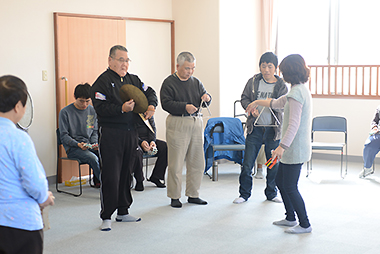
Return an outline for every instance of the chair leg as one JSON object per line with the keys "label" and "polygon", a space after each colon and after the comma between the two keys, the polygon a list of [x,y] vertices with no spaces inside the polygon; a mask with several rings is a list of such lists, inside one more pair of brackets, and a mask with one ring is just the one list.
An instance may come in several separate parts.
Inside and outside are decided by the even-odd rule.
{"label": "chair leg", "polygon": [[56,178],[56,188],[57,192],[59,192],[58,185],[59,172],[58,167],[59,169],[59,161],[57,158],[57,163]]}
{"label": "chair leg", "polygon": [[345,177],[347,175],[348,161],[347,146],[346,147],[346,153],[345,160],[346,164],[345,171]]}
{"label": "chair leg", "polygon": [[[312,171],[312,155],[310,159],[307,163],[307,176],[305,177],[309,177]],[[310,165],[310,169],[309,167]]]}
{"label": "chair leg", "polygon": [[146,170],[145,178],[148,179],[148,158],[149,157],[145,158]]}
{"label": "chair leg", "polygon": [[[95,178],[94,174],[92,174],[93,171],[91,167],[89,165],[89,184],[91,187],[95,187],[94,176]],[[91,179],[92,181],[94,183],[91,183]]]}
{"label": "chair leg", "polygon": [[81,172],[80,165],[78,166],[79,168],[79,183],[80,187],[79,194],[76,194],[71,192],[60,190],[59,191],[58,184],[58,171],[57,169],[57,173],[56,188],[57,192],[62,193],[68,194],[73,196],[78,197],[82,195],[82,185]]}
{"label": "chair leg", "polygon": [[218,163],[217,161],[213,161],[212,172],[212,181],[218,181]]}
{"label": "chair leg", "polygon": [[347,154],[347,150],[346,148],[345,164],[346,164],[345,167],[345,171],[343,174],[343,149],[342,147],[341,156],[341,178],[344,179],[346,177],[347,173],[348,161]]}

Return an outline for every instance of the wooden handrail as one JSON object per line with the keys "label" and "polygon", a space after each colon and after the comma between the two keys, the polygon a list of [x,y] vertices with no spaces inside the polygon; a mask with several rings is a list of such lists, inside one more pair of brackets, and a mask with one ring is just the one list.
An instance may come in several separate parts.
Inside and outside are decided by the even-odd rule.
{"label": "wooden handrail", "polygon": [[[379,88],[379,73],[380,65],[309,65],[310,71],[309,88],[314,99],[315,98],[356,98],[361,99],[365,98],[372,99],[380,99]],[[324,75],[326,71],[328,75]]]}

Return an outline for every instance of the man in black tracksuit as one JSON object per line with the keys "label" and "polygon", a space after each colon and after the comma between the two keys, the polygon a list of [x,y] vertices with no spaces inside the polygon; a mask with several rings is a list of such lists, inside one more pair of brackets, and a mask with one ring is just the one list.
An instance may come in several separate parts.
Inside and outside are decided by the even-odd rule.
{"label": "man in black tracksuit", "polygon": [[101,163],[101,209],[100,216],[103,221],[100,228],[103,232],[111,230],[111,217],[116,209],[117,213],[116,221],[123,222],[134,222],[142,220],[128,214],[128,210],[133,200],[130,189],[132,166],[135,159],[136,150],[138,146],[138,137],[135,127],[135,118],[140,116],[132,112],[136,102],[132,100],[123,103],[119,95],[120,88],[125,84],[131,84],[142,90],[147,97],[149,106],[145,114],[147,119],[153,116],[157,102],[157,98],[153,89],[146,90],[147,88],[136,75],[128,74],[129,61],[128,52],[126,48],[117,44],[111,48],[108,60],[109,68],[98,77],[91,89],[91,98],[98,117],[99,133],[99,147]]}

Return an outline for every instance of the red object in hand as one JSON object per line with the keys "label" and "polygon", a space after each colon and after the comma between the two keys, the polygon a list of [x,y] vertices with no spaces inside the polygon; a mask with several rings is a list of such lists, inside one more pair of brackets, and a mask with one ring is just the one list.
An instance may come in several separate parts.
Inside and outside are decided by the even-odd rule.
{"label": "red object in hand", "polygon": [[270,169],[272,169],[272,168],[276,163],[277,165],[278,159],[277,157],[273,158],[275,159],[271,158],[264,164]]}

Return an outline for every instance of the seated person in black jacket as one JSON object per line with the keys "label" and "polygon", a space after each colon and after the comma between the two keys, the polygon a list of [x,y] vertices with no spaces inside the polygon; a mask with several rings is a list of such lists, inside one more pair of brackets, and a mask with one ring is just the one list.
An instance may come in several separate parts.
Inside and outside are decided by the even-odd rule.
{"label": "seated person in black jacket", "polygon": [[139,146],[137,149],[137,157],[135,162],[134,171],[134,176],[137,182],[135,188],[136,191],[143,191],[144,189],[143,180],[144,182],[143,169],[143,153],[148,153],[153,150],[157,149],[157,159],[153,170],[151,176],[147,180],[153,183],[160,188],[165,188],[166,186],[163,182],[168,162],[167,161],[167,145],[165,141],[160,140],[156,139],[156,129],[154,120],[153,116],[148,120],[154,132],[146,125],[140,117],[136,124],[136,130],[138,131],[139,141]]}

